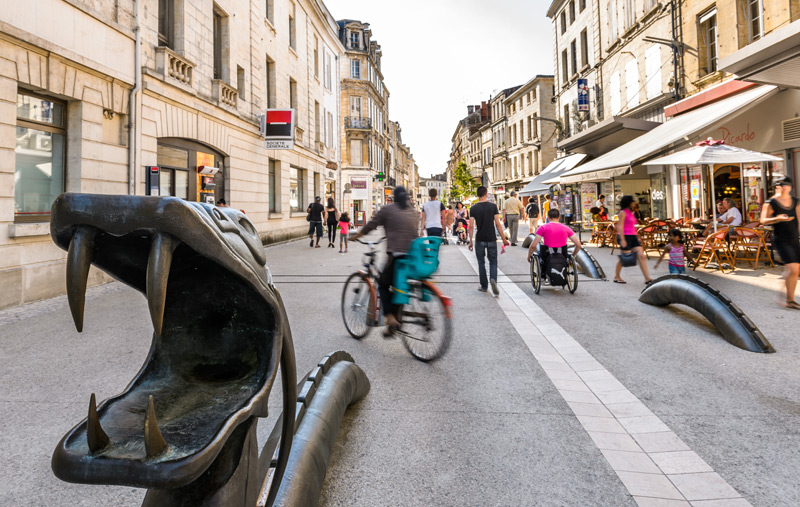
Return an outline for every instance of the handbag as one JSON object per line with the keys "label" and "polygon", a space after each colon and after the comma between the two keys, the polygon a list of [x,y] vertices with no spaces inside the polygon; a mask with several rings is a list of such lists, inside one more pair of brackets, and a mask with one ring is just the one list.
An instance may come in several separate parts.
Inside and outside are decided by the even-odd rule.
{"label": "handbag", "polygon": [[310,212],[308,213],[306,218],[307,222],[311,222],[311,214]]}
{"label": "handbag", "polygon": [[637,265],[637,261],[638,257],[635,252],[631,251],[626,252],[622,252],[619,256],[620,263],[624,267],[632,267]]}

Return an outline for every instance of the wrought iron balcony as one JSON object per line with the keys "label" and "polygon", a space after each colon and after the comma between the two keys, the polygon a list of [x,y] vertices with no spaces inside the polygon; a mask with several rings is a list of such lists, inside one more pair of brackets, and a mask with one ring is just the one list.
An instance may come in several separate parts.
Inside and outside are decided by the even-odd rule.
{"label": "wrought iron balcony", "polygon": [[362,117],[345,117],[345,128],[356,129],[371,129],[371,119]]}

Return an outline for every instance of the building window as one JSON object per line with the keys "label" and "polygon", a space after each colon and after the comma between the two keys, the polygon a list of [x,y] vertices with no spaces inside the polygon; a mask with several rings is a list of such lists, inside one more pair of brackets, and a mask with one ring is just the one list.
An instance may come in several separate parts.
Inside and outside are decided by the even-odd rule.
{"label": "building window", "polygon": [[330,53],[326,50],[324,50],[324,63],[323,61],[324,69],[324,85],[326,89],[331,90],[332,82],[332,72],[331,57]]}
{"label": "building window", "polygon": [[266,19],[270,21],[270,23],[274,24],[274,10],[275,12],[274,4],[274,0],[266,0],[265,5],[265,9]]}
{"label": "building window", "polygon": [[574,0],[571,0],[569,4],[569,8],[570,24],[574,23],[576,17],[575,2]]}
{"label": "building window", "polygon": [[357,119],[361,118],[362,114],[362,98],[358,96],[350,96],[350,116]]}
{"label": "building window", "polygon": [[566,85],[569,80],[568,57],[566,49],[562,51],[562,85]]}
{"label": "building window", "polygon": [[644,5],[644,12],[647,13],[658,5],[658,0],[645,0]]}
{"label": "building window", "polygon": [[572,70],[572,74],[578,73],[577,62],[577,41],[573,40],[570,44],[570,51]]}
{"label": "building window", "polygon": [[214,4],[213,17],[213,62],[214,78],[228,82],[228,73],[227,68],[229,35],[228,32],[228,17]]}
{"label": "building window", "polygon": [[581,66],[583,67],[589,65],[589,53],[588,32],[585,28],[580,34],[581,46]]}
{"label": "building window", "polygon": [[351,78],[354,79],[361,79],[360,66],[360,60],[355,59],[351,59]]}
{"label": "building window", "polygon": [[350,31],[349,36],[349,48],[352,49],[360,49],[360,33],[356,31]]}
{"label": "building window", "polygon": [[625,0],[624,9],[624,20],[625,22],[623,30],[627,31],[631,27],[633,26],[636,21],[636,17],[635,0]]}
{"label": "building window", "polygon": [[313,53],[314,65],[314,76],[318,78],[319,76],[319,41],[317,36],[315,34],[314,39],[314,49]]}
{"label": "building window", "polygon": [[303,204],[305,201],[305,170],[290,166],[289,173],[290,178],[289,193],[289,197],[290,211],[296,212],[304,210]]}
{"label": "building window", "polygon": [[698,17],[699,45],[698,51],[699,55],[699,73],[700,77],[717,71],[717,29],[716,8],[713,8]]}
{"label": "building window", "polygon": [[607,12],[608,30],[609,38],[608,40],[609,44],[613,44],[617,40],[618,36],[617,9],[616,4],[616,0],[609,0],[607,7]]}
{"label": "building window", "polygon": [[314,197],[319,196],[321,196],[321,190],[320,173],[316,172],[313,173],[314,179]]}
{"label": "building window", "polygon": [[626,108],[631,108],[639,105],[639,78],[638,61],[634,59],[627,62],[625,67],[626,83]]}
{"label": "building window", "polygon": [[237,88],[240,101],[241,100],[246,100],[245,89],[246,91],[246,84],[245,71],[242,67],[237,65]]}
{"label": "building window", "polygon": [[158,32],[159,46],[163,46],[173,48],[174,44],[174,29],[175,23],[174,0],[158,0]]}
{"label": "building window", "polygon": [[189,198],[189,150],[177,147],[158,144],[157,149],[157,163],[159,167],[159,195],[164,196],[173,196],[188,200]]}
{"label": "building window", "polygon": [[293,79],[289,77],[289,90],[290,108],[297,109],[297,82]]}
{"label": "building window", "polygon": [[562,36],[566,31],[567,25],[566,13],[566,10],[563,10],[560,15],[561,32]]}
{"label": "building window", "polygon": [[586,0],[580,0],[579,3],[579,11],[582,12],[585,10],[586,6]]}
{"label": "building window", "polygon": [[270,159],[268,163],[269,181],[268,180],[269,190],[269,212],[274,213],[278,212],[278,198],[280,194],[278,187],[278,179],[276,173],[276,160]]}
{"label": "building window", "polygon": [[266,76],[265,74],[266,81],[265,85],[266,91],[266,98],[267,108],[276,108],[276,79],[275,62],[267,56],[266,59]]}
{"label": "building window", "polygon": [[360,166],[363,164],[362,149],[362,140],[350,140],[350,162],[352,166]]}
{"label": "building window", "polygon": [[327,114],[327,133],[326,137],[327,141],[327,146],[334,147],[333,138],[334,134],[333,125],[333,115],[330,111]]}
{"label": "building window", "polygon": [[538,127],[537,115],[538,114],[534,113],[532,119],[532,128],[531,126],[532,136],[535,138],[539,138]]}
{"label": "building window", "polygon": [[565,136],[570,136],[570,115],[569,104],[564,105],[563,120],[563,125]]}
{"label": "building window", "polygon": [[292,49],[296,49],[296,30],[295,15],[294,17],[295,11],[293,3],[290,8],[291,12],[289,16],[289,45]]}
{"label": "building window", "polygon": [[745,11],[745,17],[747,25],[748,34],[748,43],[751,43],[759,39],[763,36],[763,9],[762,0],[742,0]]}
{"label": "building window", "polygon": [[14,218],[16,222],[35,221],[45,221],[49,219],[51,206],[56,197],[64,191],[66,142],[65,118],[66,104],[21,92],[17,94],[17,114],[14,187]]}
{"label": "building window", "polygon": [[318,144],[321,139],[321,132],[320,111],[320,107],[319,102],[315,101],[314,115],[315,121],[315,140]]}

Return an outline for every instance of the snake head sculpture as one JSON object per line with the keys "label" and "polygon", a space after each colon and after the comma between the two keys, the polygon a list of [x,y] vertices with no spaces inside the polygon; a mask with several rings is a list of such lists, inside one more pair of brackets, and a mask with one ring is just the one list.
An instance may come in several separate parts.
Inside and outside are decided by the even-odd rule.
{"label": "snake head sculpture", "polygon": [[51,235],[56,244],[67,251],[67,296],[76,327],[82,332],[86,283],[91,264],[146,295],[154,331],[150,351],[139,372],[124,391],[97,406],[92,393],[87,417],[63,437],[54,453],[51,466],[58,477],[69,482],[122,485],[147,488],[177,488],[198,479],[214,461],[234,430],[252,417],[266,417],[268,397],[276,376],[283,343],[292,343],[285,310],[266,267],[266,256],[256,229],[242,212],[172,197],[117,196],[66,193],[58,197],[52,206]]}

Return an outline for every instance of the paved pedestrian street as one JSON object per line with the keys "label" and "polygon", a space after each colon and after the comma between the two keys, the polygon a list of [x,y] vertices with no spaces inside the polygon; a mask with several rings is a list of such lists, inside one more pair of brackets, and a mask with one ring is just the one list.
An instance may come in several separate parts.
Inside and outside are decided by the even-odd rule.
{"label": "paved pedestrian street", "polygon": [[[800,316],[780,307],[781,271],[739,269],[727,275],[701,270],[694,274],[729,296],[750,317],[776,349],[776,354],[756,354],[733,347],[699,314],[685,306],[657,308],[637,302],[645,282],[637,267],[623,270],[626,286],[581,277],[577,293],[546,287],[536,296],[530,287],[525,249],[516,246],[499,255],[500,296],[479,292],[474,253],[456,245],[442,246],[437,282],[454,303],[453,345],[443,358],[428,365],[413,359],[397,339],[383,339],[379,328],[360,341],[350,338],[342,322],[340,306],[343,281],[360,263],[363,246],[351,243],[350,254],[339,254],[330,249],[310,249],[304,240],[266,248],[268,264],[286,305],[295,343],[299,376],[306,374],[325,353],[346,349],[371,380],[371,390],[363,400],[348,410],[336,441],[321,500],[324,506],[606,506],[800,506]],[[65,296],[0,312],[0,449],[0,505],[136,506],[141,502],[145,491],[121,487],[67,484],[54,478],[49,459],[60,438],[85,416],[90,393],[95,392],[99,401],[122,391],[146,358],[152,329],[144,296],[117,282],[88,290],[83,334],[75,332]],[[269,418],[259,423],[259,440],[264,442],[280,409],[277,381]],[[609,249],[589,248],[610,277],[616,260]],[[654,274],[666,274],[666,262]]]}

